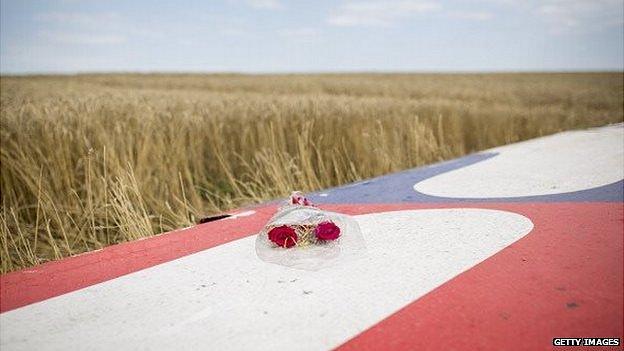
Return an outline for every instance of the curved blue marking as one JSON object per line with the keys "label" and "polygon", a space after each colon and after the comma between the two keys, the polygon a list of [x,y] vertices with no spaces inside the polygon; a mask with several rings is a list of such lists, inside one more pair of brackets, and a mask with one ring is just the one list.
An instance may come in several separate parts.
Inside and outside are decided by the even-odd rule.
{"label": "curved blue marking", "polygon": [[[455,198],[432,196],[418,192],[412,188],[416,183],[435,176],[444,173],[480,162],[498,155],[498,153],[482,153],[470,155],[453,160],[419,168],[412,169],[313,193],[307,195],[314,203],[371,203],[440,202],[444,203],[477,202],[624,202],[624,180],[600,187],[565,193],[520,197],[486,198]],[[329,196],[318,196],[324,193]]]}

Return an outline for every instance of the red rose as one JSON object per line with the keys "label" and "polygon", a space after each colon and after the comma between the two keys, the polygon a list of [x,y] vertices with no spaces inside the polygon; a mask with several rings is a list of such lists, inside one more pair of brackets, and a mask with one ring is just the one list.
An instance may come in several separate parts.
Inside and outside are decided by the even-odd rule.
{"label": "red rose", "polygon": [[330,221],[326,221],[328,222],[323,222],[319,224],[315,229],[315,233],[317,238],[323,240],[333,240],[337,239],[340,235],[340,228]]}
{"label": "red rose", "polygon": [[283,226],[276,227],[272,229],[268,232],[268,238],[280,247],[289,248],[295,245],[298,238],[296,233],[294,229],[285,225],[281,225]]}
{"label": "red rose", "polygon": [[291,201],[290,199],[291,204],[295,205],[312,206],[314,205],[303,195],[303,193],[296,191],[291,194]]}

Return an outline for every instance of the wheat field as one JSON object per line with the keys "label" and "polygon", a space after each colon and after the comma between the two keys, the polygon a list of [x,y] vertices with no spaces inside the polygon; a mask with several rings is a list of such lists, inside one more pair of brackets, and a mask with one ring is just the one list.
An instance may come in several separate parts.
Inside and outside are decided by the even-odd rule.
{"label": "wheat field", "polygon": [[193,224],[202,216],[286,195],[293,189],[307,191],[324,188],[460,156],[475,151],[569,129],[593,127],[623,121],[624,74],[614,73],[494,74],[362,74],[264,75],[104,74],[100,75],[0,77],[1,170],[0,253],[2,273],[125,241],[137,239]]}

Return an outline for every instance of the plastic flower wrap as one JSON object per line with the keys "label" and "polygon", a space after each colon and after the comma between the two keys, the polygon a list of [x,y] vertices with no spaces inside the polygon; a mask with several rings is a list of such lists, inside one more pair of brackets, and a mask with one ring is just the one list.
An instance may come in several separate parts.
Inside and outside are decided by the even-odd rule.
{"label": "plastic flower wrap", "polygon": [[261,259],[268,262],[290,267],[308,270],[317,270],[340,261],[359,257],[365,250],[365,244],[358,224],[353,218],[347,215],[323,210],[315,206],[300,192],[293,192],[286,204],[279,208],[277,212],[258,235],[256,241],[256,252]]}

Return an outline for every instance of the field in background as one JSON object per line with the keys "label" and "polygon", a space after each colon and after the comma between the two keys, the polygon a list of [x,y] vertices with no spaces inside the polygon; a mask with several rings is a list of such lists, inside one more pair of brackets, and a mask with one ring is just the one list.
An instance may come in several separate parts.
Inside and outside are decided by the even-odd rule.
{"label": "field in background", "polygon": [[1,174],[0,246],[1,272],[8,271],[193,224],[200,216],[285,195],[295,188],[306,191],[324,188],[455,157],[474,151],[565,130],[596,126],[623,121],[624,90],[622,73],[579,73],[571,74],[483,74],[461,75],[405,74],[293,75],[92,75],[0,78]]}

